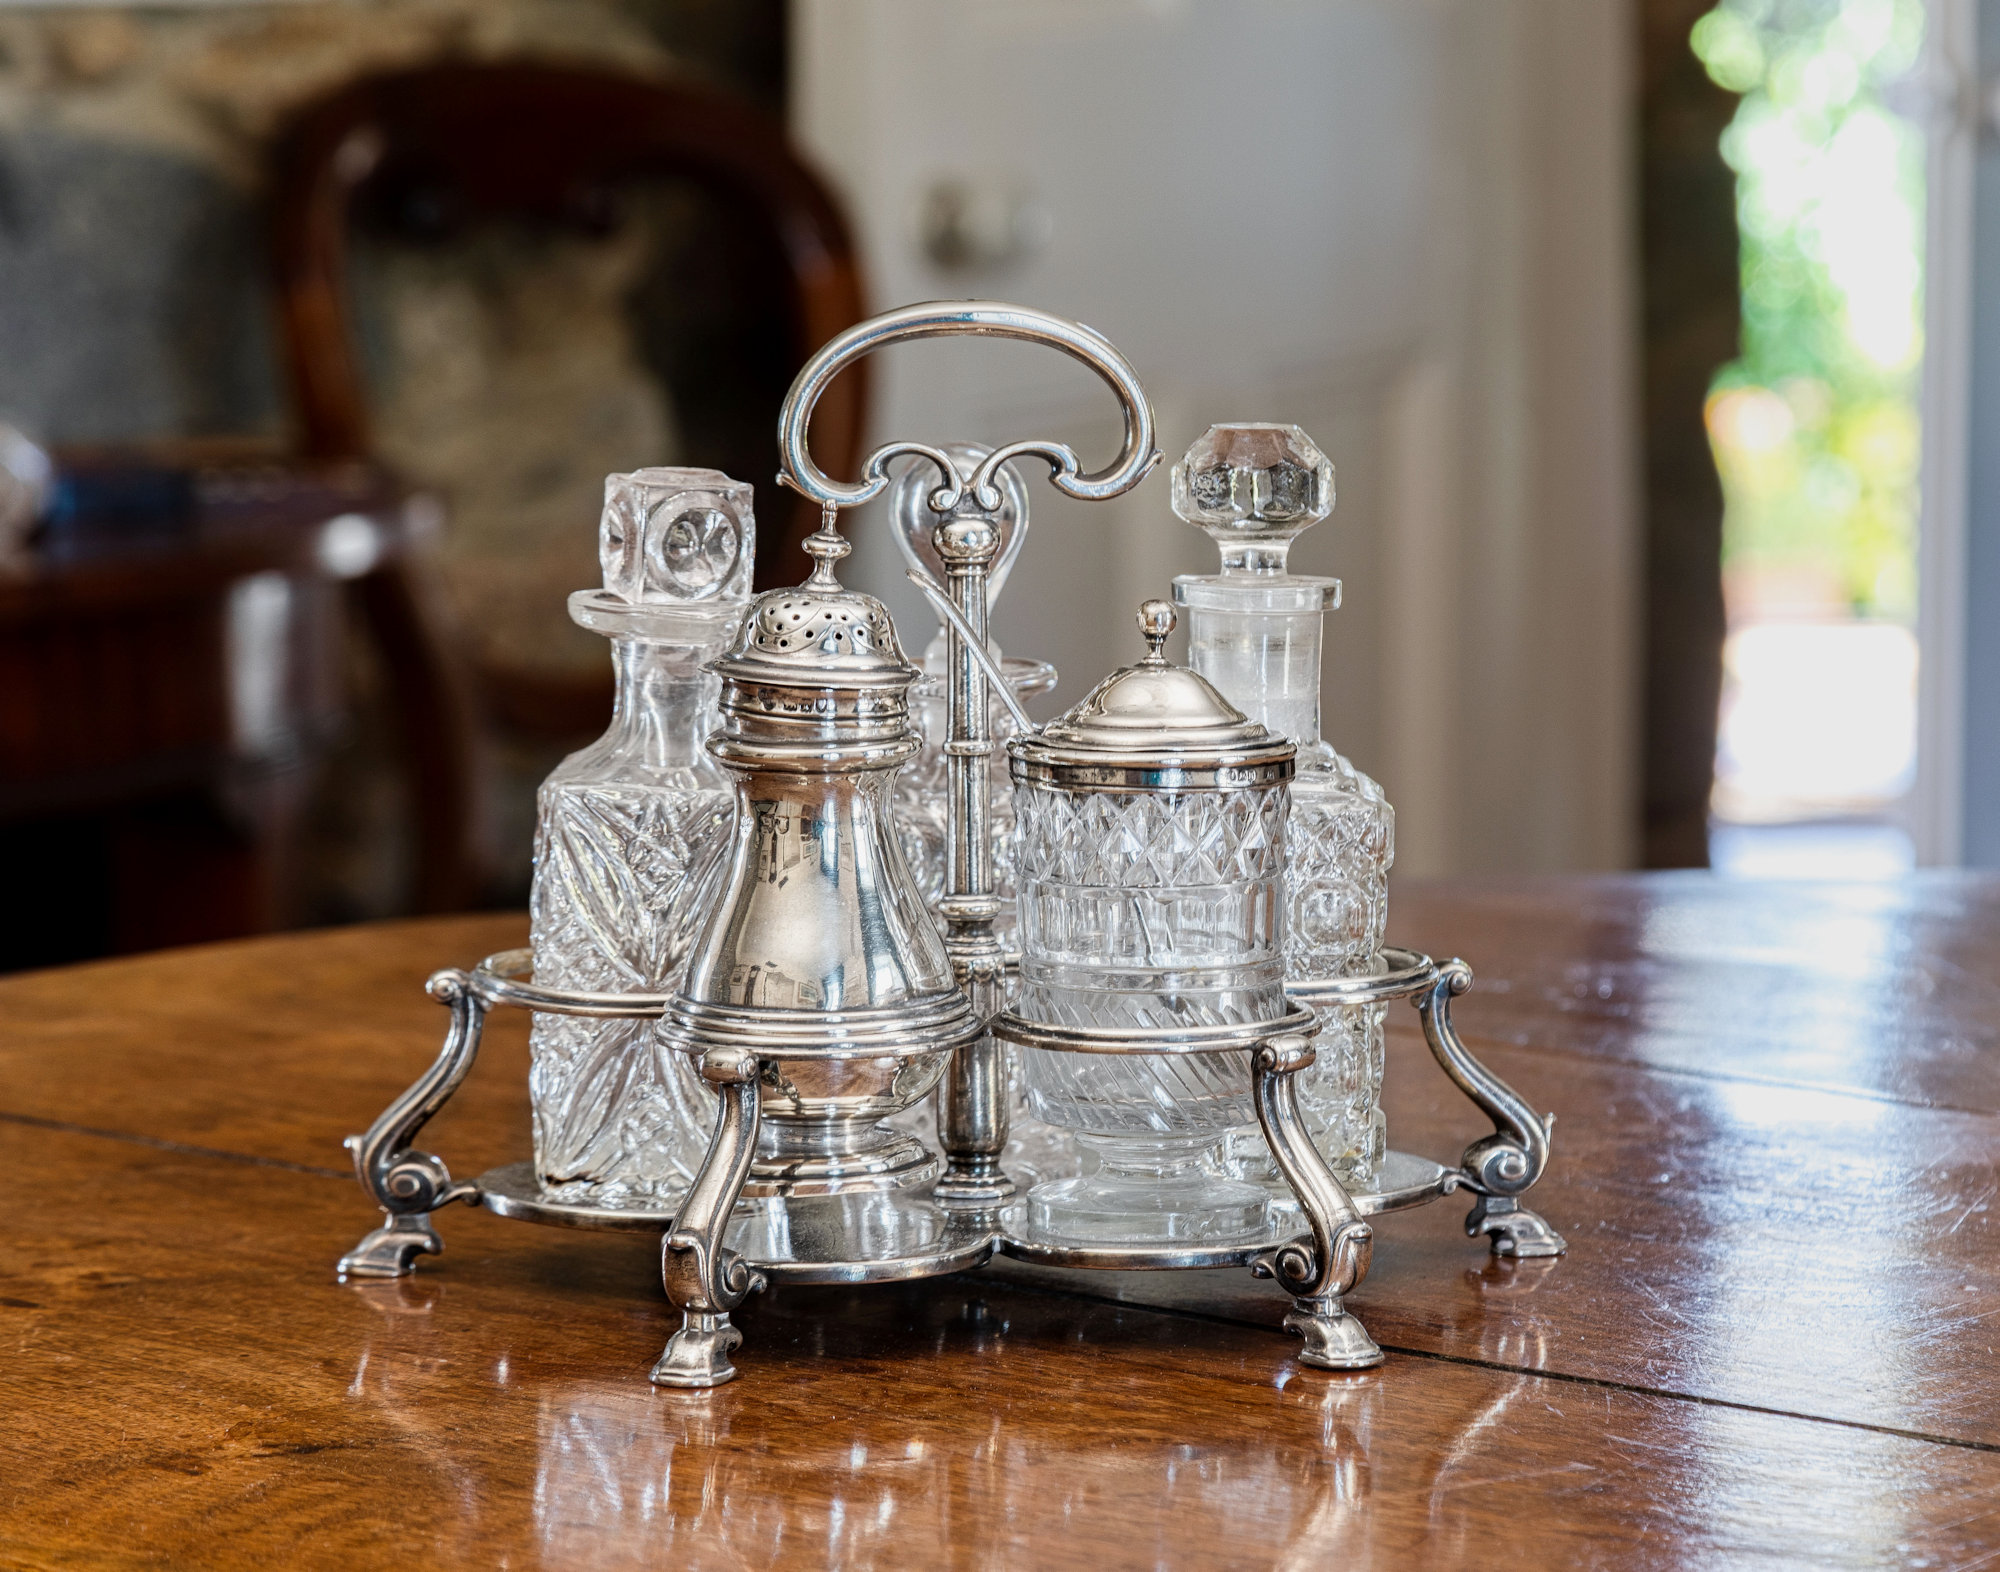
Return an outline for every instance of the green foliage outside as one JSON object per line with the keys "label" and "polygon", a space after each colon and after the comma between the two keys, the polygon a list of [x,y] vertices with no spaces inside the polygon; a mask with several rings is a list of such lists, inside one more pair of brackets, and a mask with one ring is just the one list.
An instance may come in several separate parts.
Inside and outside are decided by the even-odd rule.
{"label": "green foliage outside", "polygon": [[1914,616],[1918,446],[1917,379],[1921,357],[1923,153],[1921,133],[1885,108],[1884,93],[1916,64],[1923,26],[1922,0],[1724,0],[1694,27],[1690,43],[1714,81],[1743,98],[1721,148],[1738,177],[1743,323],[1742,356],[1717,374],[1708,419],[1726,495],[1724,564],[1735,585],[1783,580],[1830,609],[1908,621]]}

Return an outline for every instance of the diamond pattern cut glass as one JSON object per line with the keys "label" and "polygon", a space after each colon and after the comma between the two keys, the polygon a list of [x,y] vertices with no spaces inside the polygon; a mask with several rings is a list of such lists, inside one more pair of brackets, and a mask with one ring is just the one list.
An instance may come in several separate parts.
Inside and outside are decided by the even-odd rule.
{"label": "diamond pattern cut glass", "polygon": [[[1013,1012],[1045,1030],[1093,1033],[1173,1032],[1274,1022],[1284,1017],[1286,788],[1295,749],[1234,709],[1198,674],[1166,664],[1158,647],[1172,627],[1171,607],[1150,601],[1140,614],[1153,654],[1109,677],[1063,719],[1010,745],[1018,839],[1016,856],[1022,959]],[[1254,1236],[1267,1219],[1264,1189],[1218,1176],[1221,1138],[1254,1116],[1250,1052],[1234,1045],[1196,1052],[1093,1052],[1023,1040],[1020,1064],[1033,1117],[1070,1132],[1099,1165],[1078,1177],[1037,1184],[1026,1201],[1029,1225],[1049,1236],[1093,1240],[1213,1240]]]}

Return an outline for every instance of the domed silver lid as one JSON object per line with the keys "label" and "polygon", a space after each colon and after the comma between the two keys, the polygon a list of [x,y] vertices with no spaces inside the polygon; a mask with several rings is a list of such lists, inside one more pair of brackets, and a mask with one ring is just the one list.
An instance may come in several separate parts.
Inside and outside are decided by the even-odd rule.
{"label": "domed silver lid", "polygon": [[1018,736],[1009,742],[1010,766],[1014,779],[1096,790],[1172,790],[1219,789],[1268,785],[1290,778],[1295,769],[1295,746],[1238,711],[1201,675],[1166,661],[1161,648],[1176,624],[1174,608],[1166,601],[1148,600],[1137,618],[1150,647],[1145,660],[1111,673],[1072,709],[1035,734]]}

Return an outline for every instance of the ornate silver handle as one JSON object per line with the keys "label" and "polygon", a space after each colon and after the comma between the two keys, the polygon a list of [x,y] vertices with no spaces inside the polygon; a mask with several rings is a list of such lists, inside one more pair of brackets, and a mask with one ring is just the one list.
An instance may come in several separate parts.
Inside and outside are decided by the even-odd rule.
{"label": "ornate silver handle", "polygon": [[[968,493],[980,511],[997,511],[1002,501],[993,477],[1008,460],[1033,454],[1049,460],[1051,483],[1065,495],[1092,502],[1120,495],[1140,481],[1162,458],[1154,443],[1154,417],[1131,364],[1106,338],[1087,326],[1029,308],[998,302],[928,302],[887,312],[856,325],[824,345],[800,371],[786,397],[779,420],[780,481],[832,511],[869,502],[889,484],[888,461],[908,453],[935,464],[944,482],[927,500],[935,513],[950,513]],[[1052,441],[1032,440],[1005,445],[987,456],[969,476],[961,474],[949,456],[935,447],[910,441],[891,441],[869,454],[857,483],[835,482],[815,465],[808,452],[807,427],[821,392],[844,367],[876,349],[907,340],[965,335],[1007,338],[1045,345],[1072,356],[1094,370],[1119,398],[1125,421],[1124,446],[1114,463],[1086,476],[1072,448]]]}

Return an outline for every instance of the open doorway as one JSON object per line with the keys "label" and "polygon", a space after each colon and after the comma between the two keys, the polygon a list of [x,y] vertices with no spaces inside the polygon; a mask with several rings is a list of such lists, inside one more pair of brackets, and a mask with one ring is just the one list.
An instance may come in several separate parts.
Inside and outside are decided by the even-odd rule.
{"label": "open doorway", "polygon": [[1924,255],[1925,152],[1923,130],[1896,112],[1901,91],[1920,63],[1926,14],[1920,0],[1724,0],[1697,23],[1690,43],[1713,80],[1742,97],[1722,148],[1737,177],[1741,262],[1742,352],[1716,376],[1706,420],[1724,491],[1723,567],[1728,626],[1710,836],[1711,861],[1721,872],[1752,876],[1881,877],[1912,866],[1911,795],[1916,780],[1918,697],[1917,578]]}

